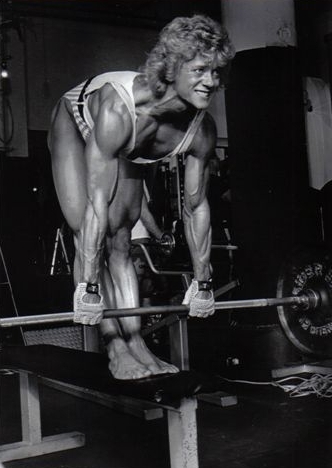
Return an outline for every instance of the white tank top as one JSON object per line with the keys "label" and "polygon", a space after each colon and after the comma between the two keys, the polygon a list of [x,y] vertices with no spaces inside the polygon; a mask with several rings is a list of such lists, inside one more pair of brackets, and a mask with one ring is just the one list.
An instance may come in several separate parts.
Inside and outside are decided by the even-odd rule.
{"label": "white tank top", "polygon": [[[86,82],[84,82],[65,94],[65,96],[71,101],[76,119],[78,112],[75,106],[79,105],[83,105],[83,115],[85,123],[89,129],[83,133],[81,127],[83,122],[77,122],[85,140],[89,132],[93,128],[94,123],[88,108],[87,101],[90,95],[107,83],[110,83],[117,92],[127,107],[132,120],[132,127],[133,129],[131,137],[126,147],[122,149],[119,156],[125,158],[134,150],[136,141],[136,119],[135,104],[133,92],[133,82],[138,73],[130,71],[125,71],[121,72],[110,72],[99,75]],[[200,125],[205,115],[205,111],[197,111],[193,119],[189,124],[188,128],[183,138],[173,151],[162,157],[158,160],[169,158],[177,154],[185,153],[189,148]],[[154,160],[137,157],[131,162],[142,164],[158,162]]]}

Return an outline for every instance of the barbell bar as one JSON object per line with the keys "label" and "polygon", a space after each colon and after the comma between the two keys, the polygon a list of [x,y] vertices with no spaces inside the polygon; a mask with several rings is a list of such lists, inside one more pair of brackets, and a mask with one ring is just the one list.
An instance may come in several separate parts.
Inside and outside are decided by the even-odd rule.
{"label": "barbell bar", "polygon": [[[276,298],[264,299],[255,299],[215,302],[216,310],[225,310],[268,307],[276,306],[280,325],[285,334],[295,347],[305,354],[309,354],[319,357],[332,357],[332,254],[323,246],[310,248],[306,247],[294,250],[282,267],[278,278]],[[0,328],[68,322],[73,320],[74,312],[60,312],[47,314],[0,318]],[[104,309],[104,318],[117,318],[131,316],[155,315],[175,313],[181,315],[187,315],[189,311],[186,305],[164,305],[162,306],[144,307],[121,309]]]}
{"label": "barbell bar", "polygon": [[[298,296],[278,298],[267,298],[240,300],[221,301],[215,303],[215,310],[226,310],[246,308],[255,308],[268,307],[282,305],[292,305],[307,309],[317,307],[319,303],[319,295],[313,290],[309,290]],[[176,313],[185,315],[189,313],[189,308],[185,305],[162,305],[160,306],[153,306],[132,308],[114,309],[104,309],[103,314],[103,318],[117,318],[133,316],[155,315]],[[50,323],[56,323],[72,321],[74,316],[74,312],[60,312],[56,313],[2,318],[0,320],[0,328],[31,325],[38,325]]]}

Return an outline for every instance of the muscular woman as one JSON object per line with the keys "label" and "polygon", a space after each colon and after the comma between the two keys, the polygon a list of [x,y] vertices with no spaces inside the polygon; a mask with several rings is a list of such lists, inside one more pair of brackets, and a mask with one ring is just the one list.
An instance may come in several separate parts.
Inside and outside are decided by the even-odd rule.
{"label": "muscular woman", "polygon": [[185,298],[192,316],[205,317],[215,312],[211,283],[210,249],[211,245],[210,212],[206,197],[209,158],[213,155],[216,141],[216,129],[212,118],[206,111],[215,92],[221,83],[221,70],[233,56],[233,50],[225,30],[210,18],[199,15],[176,18],[161,31],[158,42],[151,52],[141,72],[113,72],[100,75],[86,81],[64,95],[58,103],[53,113],[49,139],[55,185],[63,213],[74,235],[76,253],[74,269],[75,290],[74,297],[74,321],[87,325],[100,324],[109,357],[109,369],[114,377],[120,379],[136,379],[162,373],[177,372],[176,367],[159,359],[150,352],[140,334],[140,318],[126,317],[122,319],[101,319],[104,308],[130,308],[139,306],[137,279],[130,256],[130,232],[140,215],[142,196],[142,166],[181,153],[186,153],[184,208],[183,218],[195,276]]}

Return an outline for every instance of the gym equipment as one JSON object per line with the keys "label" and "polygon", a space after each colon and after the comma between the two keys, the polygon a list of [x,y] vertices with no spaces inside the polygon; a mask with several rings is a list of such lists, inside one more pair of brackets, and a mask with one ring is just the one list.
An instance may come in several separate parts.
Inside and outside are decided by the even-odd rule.
{"label": "gym equipment", "polygon": [[[105,309],[104,317],[118,317],[131,315],[162,314],[176,313],[168,325],[170,329],[170,341],[171,361],[181,369],[179,374],[168,376],[156,376],[136,382],[120,382],[113,379],[115,386],[111,385],[112,377],[108,374],[106,356],[74,350],[66,350],[51,346],[6,347],[0,351],[0,367],[4,369],[15,369],[20,375],[23,441],[17,443],[0,446],[0,460],[4,461],[32,456],[81,446],[84,442],[84,435],[76,432],[47,437],[41,437],[41,429],[37,379],[41,375],[42,381],[56,378],[56,385],[73,385],[73,394],[80,395],[85,392],[100,402],[105,398],[105,392],[124,394],[129,398],[148,399],[167,412],[169,432],[170,459],[172,468],[198,468],[196,420],[196,393],[201,392],[207,393],[216,391],[218,387],[212,379],[206,382],[199,376],[189,371],[187,333],[187,323],[188,307],[182,305],[170,306],[142,307],[127,309]],[[329,335],[332,331],[331,319],[332,269],[330,257],[324,250],[299,252],[286,262],[278,281],[277,297],[268,299],[256,299],[216,302],[216,310],[277,306],[281,324],[286,334],[297,347],[310,354],[328,354],[332,353]],[[0,319],[0,327],[7,327],[56,322],[71,321],[73,317],[73,312]],[[50,365],[50,355],[54,355],[54,365]],[[89,369],[85,373],[80,366]],[[75,359],[75,365],[69,364]]]}
{"label": "gym equipment", "polygon": [[164,374],[137,380],[121,380],[113,378],[108,369],[109,358],[104,354],[60,347],[51,345],[34,345],[30,346],[6,346],[0,351],[1,363],[2,368],[23,370],[47,378],[85,388],[115,395],[123,395],[162,404],[171,404],[175,407],[181,398],[188,397],[203,392],[216,391],[220,382],[197,372],[186,370],[173,374]]}
{"label": "gym equipment", "polygon": [[161,239],[156,241],[156,245],[160,247],[162,252],[165,256],[170,256],[174,250],[176,245],[174,236],[171,232],[165,231],[167,232],[164,232],[161,238]]}
{"label": "gym equipment", "polygon": [[[166,256],[170,256],[173,252],[176,246],[176,240],[173,234],[169,231],[165,231],[160,239],[153,239],[144,245],[147,245],[159,248],[162,253]],[[212,250],[217,249],[231,251],[238,250],[238,246],[230,244],[215,244],[215,243],[211,245]]]}
{"label": "gym equipment", "polygon": [[[332,355],[332,341],[330,336],[332,332],[332,312],[331,308],[332,292],[332,265],[330,255],[322,248],[296,251],[285,264],[279,277],[276,298],[267,298],[240,300],[233,300],[216,302],[216,311],[238,309],[256,308],[277,306],[281,325],[286,335],[294,345],[304,353],[328,357]],[[129,316],[140,316],[154,314],[169,314],[188,315],[188,308],[184,305],[162,305],[160,306],[131,308],[123,309],[104,309],[104,318],[115,318]],[[70,312],[4,318],[0,319],[0,327],[10,327],[72,321],[74,313]]]}
{"label": "gym equipment", "polygon": [[[299,296],[276,298],[268,298],[241,300],[220,301],[215,303],[216,310],[229,310],[243,308],[250,308],[275,306],[283,304],[290,304],[308,308],[316,306],[317,299],[319,291],[312,292],[308,291]],[[187,315],[190,309],[185,305],[166,305],[164,306],[153,306],[132,308],[114,309],[104,309],[103,318],[116,318],[132,316],[138,316],[164,314],[170,314],[174,313]],[[0,327],[11,327],[27,325],[39,325],[47,323],[54,323],[72,321],[74,316],[74,312],[60,312],[58,313],[44,314],[4,318],[0,319]]]}
{"label": "gym equipment", "polygon": [[332,276],[332,264],[330,255],[322,248],[317,247],[309,249],[297,249],[285,263],[278,281],[277,296],[281,298],[286,295],[300,297],[304,294],[310,297],[307,307],[297,307],[292,304],[278,304],[278,312],[280,323],[287,337],[299,350],[306,354],[310,354],[321,357],[328,357],[332,356]]}
{"label": "gym equipment", "polygon": [[64,222],[61,227],[57,228],[56,233],[53,252],[51,265],[50,272],[50,276],[52,276],[56,274],[56,266],[58,255],[61,254],[63,258],[65,264],[66,270],[66,274],[71,274],[71,269],[69,259],[65,245],[63,232],[64,230]]}
{"label": "gym equipment", "polygon": [[26,458],[82,446],[85,442],[83,433],[74,432],[43,437],[41,424],[38,382],[109,407],[123,410],[136,416],[142,414],[150,419],[155,419],[163,414],[167,414],[170,463],[171,468],[198,468],[196,413],[197,401],[195,395],[199,392],[213,392],[220,387],[220,382],[189,371],[189,366],[186,317],[175,317],[167,323],[170,335],[170,359],[180,370],[178,374],[156,376],[138,381],[120,381],[112,378],[108,370],[108,358],[104,355],[46,345],[28,346],[8,346],[0,350],[0,369],[12,369],[20,374],[20,388],[22,441],[0,445],[0,460],[5,461]]}
{"label": "gym equipment", "polygon": [[[20,378],[20,392],[22,440],[17,442],[0,445],[0,461],[8,461],[28,458],[85,446],[85,434],[76,431],[45,436],[42,435],[42,424],[41,409],[39,394],[39,384],[50,382],[61,391],[61,381],[46,378],[30,371],[21,369],[16,371]],[[196,413],[197,402],[196,397],[182,397],[175,406],[156,403],[144,402],[146,408],[158,416],[161,412],[167,414],[170,468],[198,468]],[[106,406],[109,406],[112,396],[110,389],[102,392],[75,385],[71,385],[73,395],[79,396],[103,405],[103,400],[107,399]],[[136,398],[127,397],[120,395],[114,407],[118,408],[129,405],[138,408],[140,400]],[[28,346],[22,349],[22,354],[32,347]],[[88,372],[92,369],[88,368],[84,370]],[[41,348],[38,353],[43,352]],[[55,352],[59,351],[59,347]]]}
{"label": "gym equipment", "polygon": [[[176,241],[174,235],[169,231],[165,231],[162,235],[160,239],[152,238],[147,242],[144,242],[144,245],[158,249],[159,252],[165,256],[168,257],[172,254],[176,246]],[[135,245],[140,244],[139,242],[135,241]]]}

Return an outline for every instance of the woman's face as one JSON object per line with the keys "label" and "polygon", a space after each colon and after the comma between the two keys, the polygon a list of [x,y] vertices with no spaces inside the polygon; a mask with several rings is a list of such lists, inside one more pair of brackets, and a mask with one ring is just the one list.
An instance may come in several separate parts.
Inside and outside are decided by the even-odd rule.
{"label": "woman's face", "polygon": [[183,63],[183,64],[176,76],[173,86],[179,97],[193,106],[197,109],[206,109],[209,105],[215,92],[220,84],[220,69],[217,65],[217,61],[215,56],[209,58],[198,55],[193,59]]}

